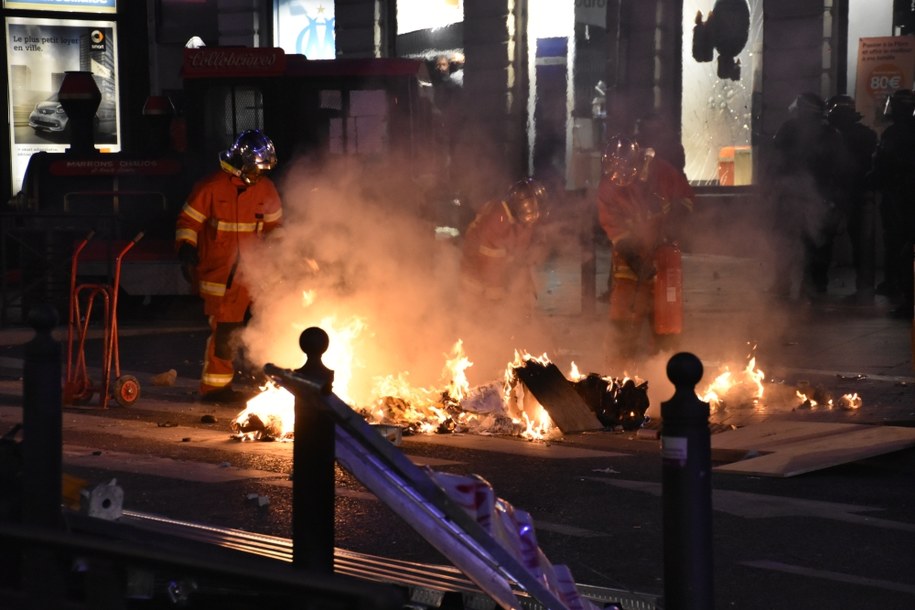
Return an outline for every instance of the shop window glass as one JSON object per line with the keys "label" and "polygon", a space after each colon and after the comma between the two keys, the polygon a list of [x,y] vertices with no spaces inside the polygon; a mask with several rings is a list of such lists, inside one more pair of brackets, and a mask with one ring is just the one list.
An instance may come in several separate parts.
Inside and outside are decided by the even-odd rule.
{"label": "shop window glass", "polygon": [[[753,153],[754,147],[752,122],[754,98],[762,90],[763,0],[748,0],[749,20],[746,43],[735,59],[739,64],[739,75],[733,72],[725,77],[719,76],[718,50],[711,61],[697,61],[693,54],[694,29],[697,13],[701,10],[703,19],[708,19],[712,4],[707,0],[684,0],[683,8],[682,139],[686,157],[686,173],[691,182],[698,184],[733,186],[753,183]],[[739,36],[737,31],[728,34]]]}

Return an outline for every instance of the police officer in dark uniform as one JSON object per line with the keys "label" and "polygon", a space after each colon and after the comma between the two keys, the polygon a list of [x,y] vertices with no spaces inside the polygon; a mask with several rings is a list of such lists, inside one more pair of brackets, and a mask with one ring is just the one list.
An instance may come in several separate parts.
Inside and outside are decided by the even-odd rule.
{"label": "police officer in dark uniform", "polygon": [[854,297],[858,303],[865,304],[873,301],[874,291],[873,262],[872,258],[874,246],[873,231],[873,194],[872,179],[873,159],[878,140],[876,132],[860,122],[862,115],[857,112],[854,99],[846,94],[832,96],[827,102],[827,121],[841,134],[844,146],[841,152],[841,167],[838,173],[839,183],[836,191],[838,207],[845,216],[847,232],[850,239],[856,274],[856,293]]}
{"label": "police officer in dark uniform", "polygon": [[769,170],[773,177],[775,206],[775,231],[779,241],[775,249],[776,258],[773,290],[778,297],[794,300],[799,295],[793,289],[793,279],[796,274],[795,260],[803,260],[801,291],[812,297],[826,293],[834,239],[839,227],[841,215],[836,204],[838,181],[837,177],[841,164],[838,156],[843,146],[840,133],[826,122],[826,103],[818,94],[808,92],[798,95],[789,107],[792,116],[781,125],[774,136],[772,165]]}
{"label": "police officer in dark uniform", "polygon": [[893,122],[882,132],[875,155],[874,170],[875,181],[880,193],[880,207],[884,244],[884,280],[877,287],[877,292],[895,299],[901,299],[901,305],[893,312],[902,317],[912,317],[913,313],[913,235],[915,231],[915,128],[915,92],[901,88],[889,96],[884,113]]}

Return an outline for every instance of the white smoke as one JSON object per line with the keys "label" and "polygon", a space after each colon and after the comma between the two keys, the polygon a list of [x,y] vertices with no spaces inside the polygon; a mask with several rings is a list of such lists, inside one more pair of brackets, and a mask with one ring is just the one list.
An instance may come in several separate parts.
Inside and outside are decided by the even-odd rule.
{"label": "white smoke", "polygon": [[[546,343],[531,340],[539,334],[536,321],[520,314],[509,301],[504,307],[471,308],[463,296],[458,275],[460,249],[456,239],[437,239],[434,222],[428,218],[410,185],[398,186],[384,178],[405,170],[389,166],[356,176],[334,161],[316,166],[313,159],[302,158],[291,165],[279,185],[283,197],[284,225],[272,233],[257,250],[242,263],[241,271],[253,294],[252,318],[243,335],[246,357],[257,366],[269,362],[286,368],[298,368],[306,360],[297,343],[302,329],[361,320],[365,327],[352,345],[354,364],[348,393],[356,402],[368,401],[375,379],[405,373],[414,387],[443,387],[442,370],[456,340],[462,339],[466,355],[475,364],[466,372],[472,384],[485,384],[503,373],[516,348],[532,351],[549,349]],[[324,364],[333,370],[336,364],[325,357]]]}

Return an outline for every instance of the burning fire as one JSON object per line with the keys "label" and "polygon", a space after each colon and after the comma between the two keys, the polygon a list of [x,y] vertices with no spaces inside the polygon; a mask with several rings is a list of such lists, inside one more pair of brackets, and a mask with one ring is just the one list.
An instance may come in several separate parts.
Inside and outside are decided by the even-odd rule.
{"label": "burning fire", "polygon": [[827,397],[822,404],[813,398],[809,397],[803,392],[796,390],[796,395],[800,401],[800,408],[815,410],[821,408],[828,410],[832,410],[837,407],[847,410],[858,410],[862,405],[862,400],[857,393],[849,393],[845,394],[836,401]]}
{"label": "burning fire", "polygon": [[[333,392],[362,414],[369,423],[401,427],[404,435],[462,432],[507,434],[540,441],[557,438],[562,434],[547,410],[521,380],[517,371],[530,365],[552,366],[547,355],[534,356],[521,350],[515,350],[513,361],[507,363],[502,379],[474,387],[467,374],[474,364],[464,352],[463,340],[458,339],[446,355],[440,384],[435,387],[418,387],[412,383],[407,372],[373,379],[370,401],[361,405],[350,397],[349,386],[355,367],[355,342],[366,330],[365,320],[356,316],[343,323],[329,317],[320,321],[330,338],[328,352],[321,358],[334,371]],[[573,361],[566,378],[593,399],[595,389],[600,394],[595,401],[588,401],[604,426],[632,430],[642,425],[647,407],[647,382],[627,377],[620,379],[582,374]],[[233,419],[232,428],[242,440],[259,439],[290,440],[294,433],[294,395],[271,382]],[[758,366],[752,351],[743,370],[733,371],[727,365],[700,395],[701,400],[709,403],[713,411],[746,407],[762,410],[768,407],[763,403],[765,374]],[[797,390],[800,408],[859,409],[863,400],[856,394],[846,394],[836,401],[817,395],[813,398]]]}
{"label": "burning fire", "polygon": [[758,406],[764,394],[763,381],[765,377],[764,372],[756,367],[756,358],[751,354],[745,368],[736,374],[732,373],[726,365],[724,371],[716,377],[700,397],[704,401],[709,403],[713,411],[723,408],[725,404],[729,403],[735,406],[749,405]]}
{"label": "burning fire", "polygon": [[[709,403],[713,412],[730,406],[735,407],[751,406],[762,411],[768,407],[762,401],[765,391],[764,385],[765,373],[756,367],[756,358],[750,353],[746,367],[737,374],[732,373],[727,366],[712,382],[700,396],[701,400]],[[815,410],[819,408],[830,410],[837,407],[848,410],[855,410],[861,407],[863,399],[856,393],[845,394],[836,401],[827,396],[820,396],[821,392],[808,394],[799,390],[795,390],[795,395],[799,402],[796,408]]]}
{"label": "burning fire", "polygon": [[249,400],[245,409],[234,418],[232,425],[241,440],[255,440],[264,437],[282,440],[290,440],[294,430],[294,396],[285,389],[270,381],[268,384],[262,388],[262,392]]}
{"label": "burning fire", "polygon": [[[474,412],[465,408],[472,390],[467,374],[473,363],[464,352],[463,341],[459,339],[445,356],[442,388],[417,387],[410,381],[406,372],[375,379],[371,394],[376,397],[370,405],[357,408],[369,423],[402,426],[406,434],[415,433],[426,434],[459,431],[511,433],[531,440],[548,440],[560,433],[546,410],[518,380],[514,370],[531,359],[546,365],[550,362],[546,354],[538,357],[516,350],[514,361],[507,364],[495,409],[490,396],[488,412]],[[262,389],[233,420],[232,427],[241,440],[265,438],[284,440],[292,438],[294,427],[294,395],[271,382]],[[363,320],[355,318],[342,325],[329,318],[321,321],[321,327],[327,330],[330,340],[328,351],[323,359],[334,372],[333,390],[341,399],[352,404],[347,391],[354,367],[352,344],[366,328]],[[570,375],[573,379],[581,377],[574,363]]]}

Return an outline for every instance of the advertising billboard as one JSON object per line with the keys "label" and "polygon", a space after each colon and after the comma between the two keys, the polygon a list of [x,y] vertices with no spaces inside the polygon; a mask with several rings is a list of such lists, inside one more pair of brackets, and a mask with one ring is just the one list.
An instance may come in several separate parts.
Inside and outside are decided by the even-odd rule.
{"label": "advertising billboard", "polygon": [[6,19],[7,66],[9,75],[8,86],[12,188],[13,194],[19,191],[30,155],[40,151],[63,152],[69,147],[70,139],[69,119],[57,99],[57,93],[66,71],[91,71],[101,94],[101,101],[95,116],[94,135],[96,148],[106,152],[120,151],[120,119],[117,71],[116,24],[110,21],[85,21],[54,19],[10,18]]}
{"label": "advertising billboard", "polygon": [[274,44],[290,54],[301,54],[310,59],[335,59],[335,29],[334,3],[323,0],[275,0],[274,7]]}
{"label": "advertising billboard", "polygon": [[12,9],[35,10],[41,10],[59,12],[71,12],[104,13],[114,14],[117,10],[116,4],[116,0],[31,0],[27,1],[13,0],[3,0],[3,8]]}
{"label": "advertising billboard", "polygon": [[908,36],[859,38],[856,88],[855,95],[857,111],[863,115],[862,122],[880,132],[886,125],[883,119],[883,113],[886,100],[896,89],[911,89],[915,75],[915,40]]}

